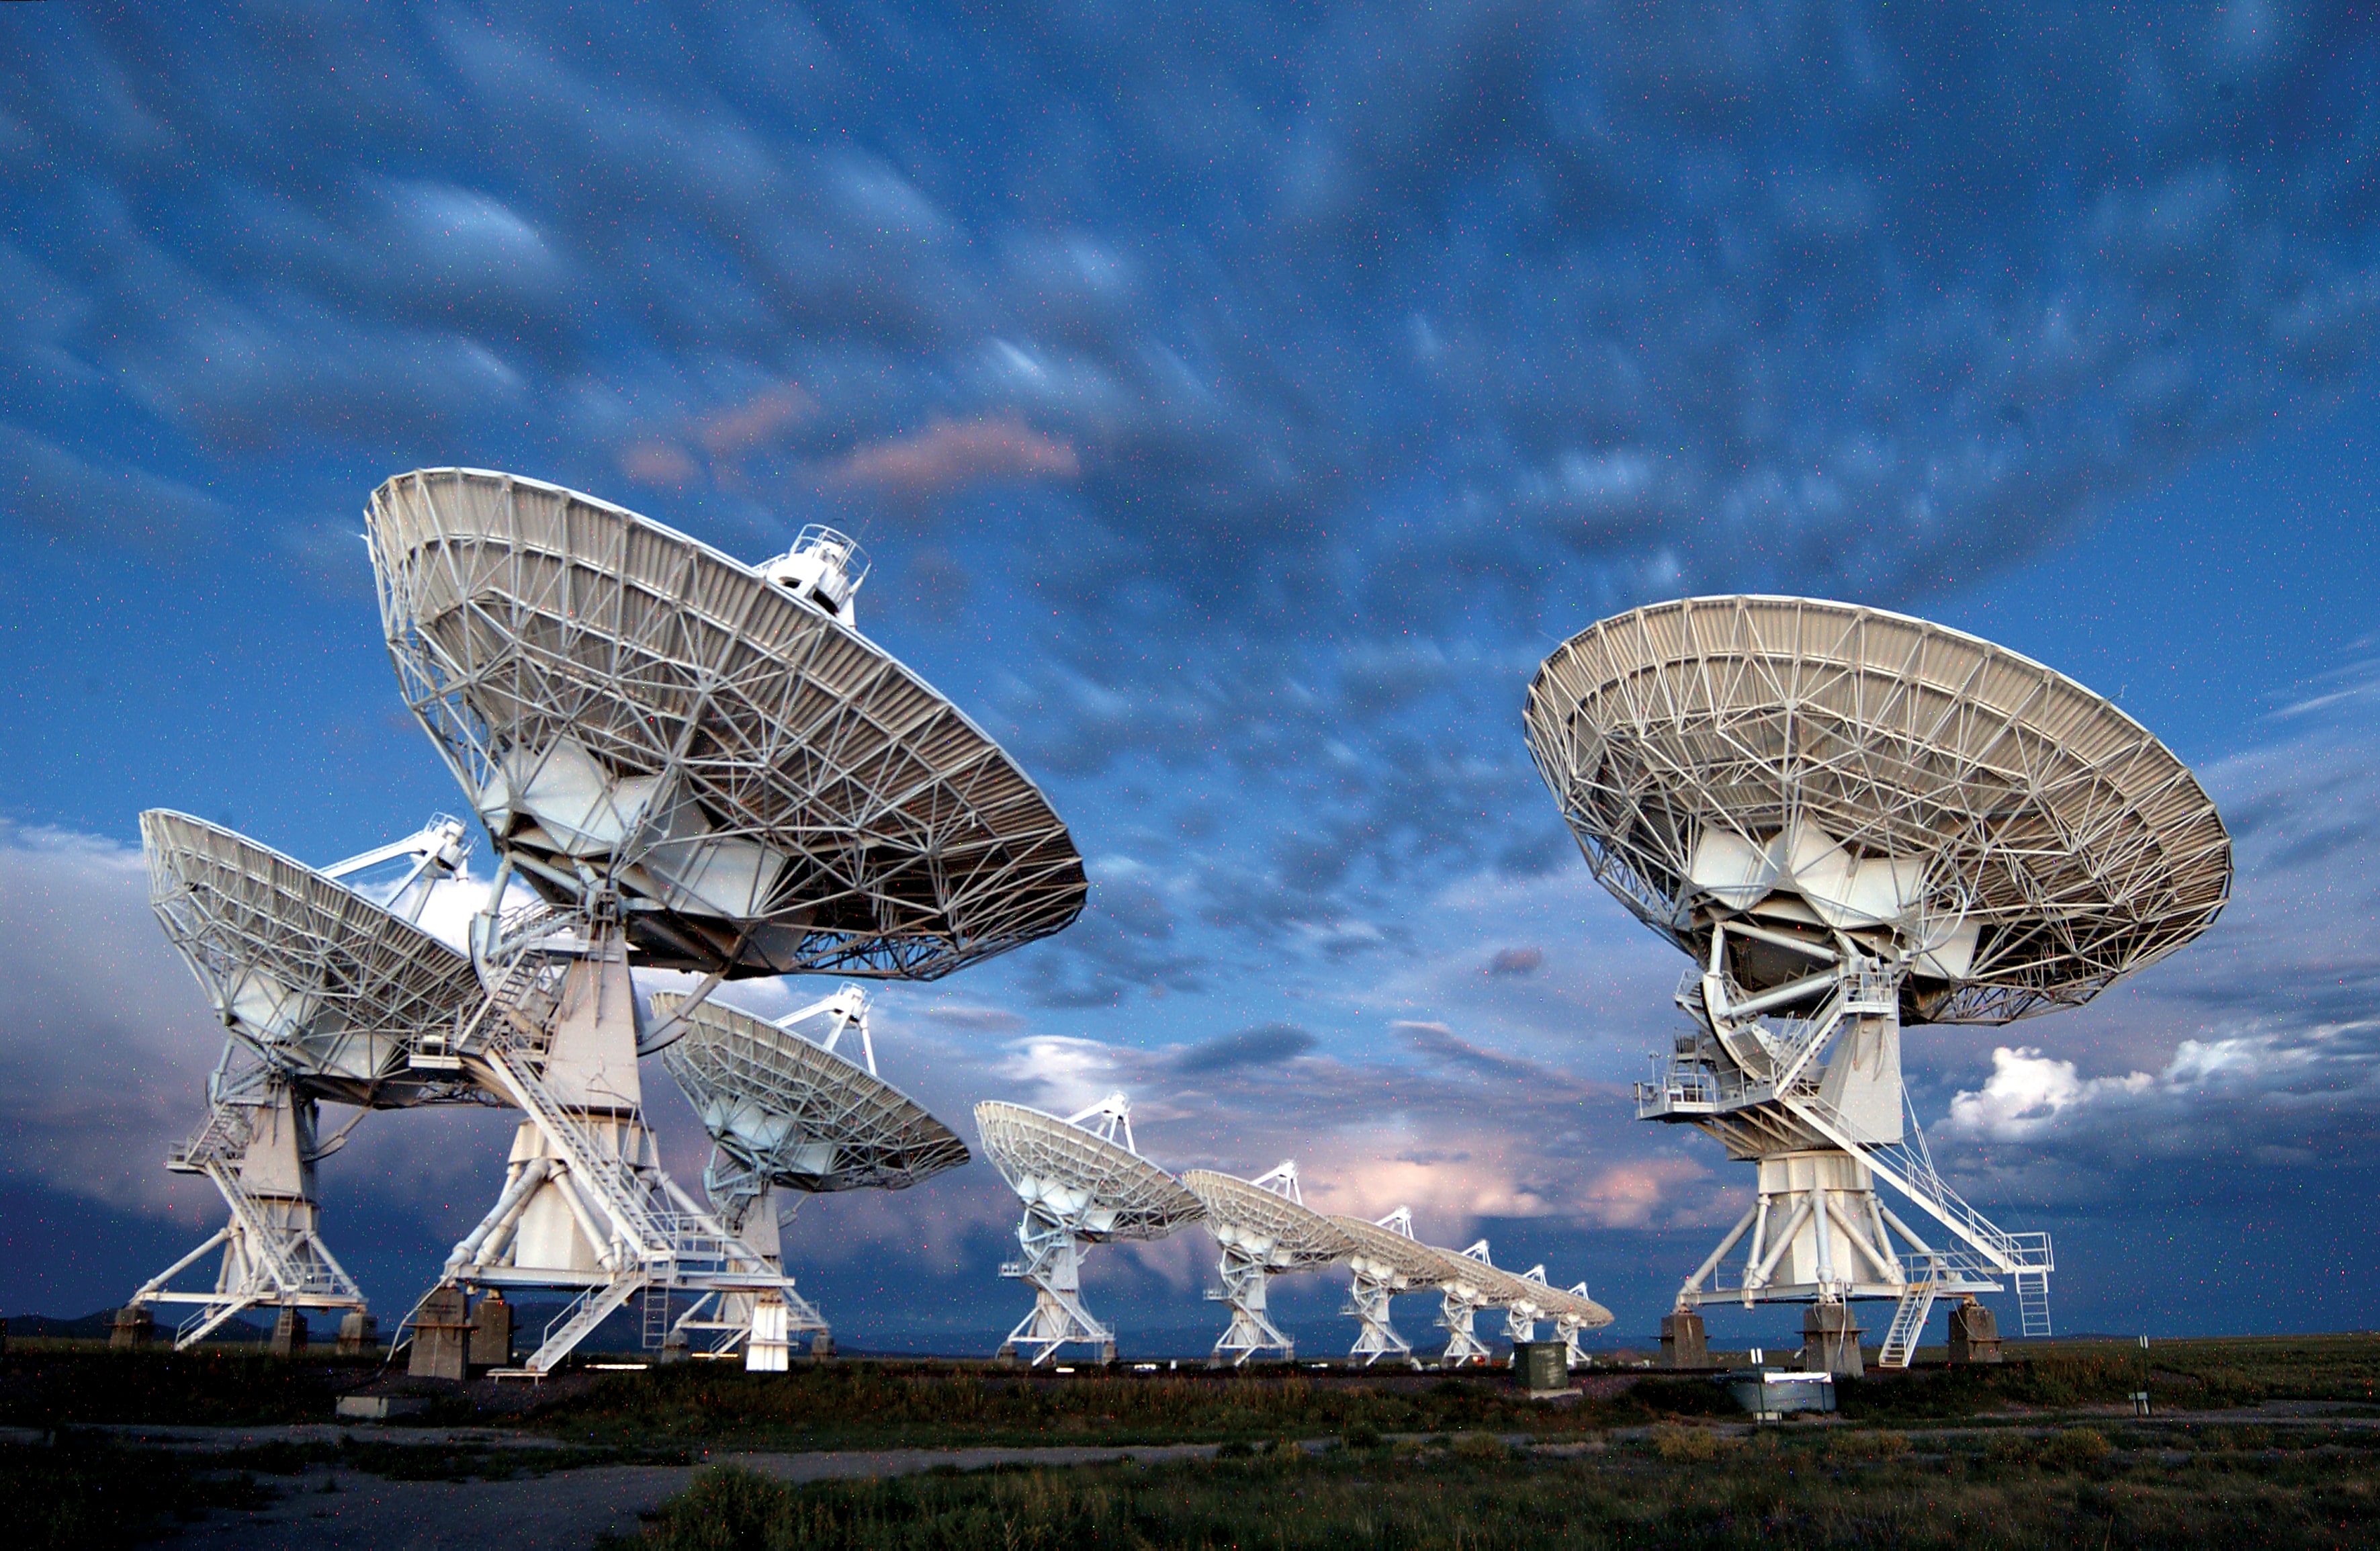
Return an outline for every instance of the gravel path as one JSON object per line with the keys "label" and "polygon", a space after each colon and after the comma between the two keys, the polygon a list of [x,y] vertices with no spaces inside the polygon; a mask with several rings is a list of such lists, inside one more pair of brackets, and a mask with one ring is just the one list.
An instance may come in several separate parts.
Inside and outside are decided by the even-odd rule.
{"label": "gravel path", "polygon": [[[318,1469],[301,1477],[268,1478],[284,1495],[257,1513],[216,1513],[165,1544],[211,1551],[269,1551],[331,1545],[356,1551],[508,1551],[514,1547],[584,1551],[602,1532],[633,1532],[640,1516],[686,1486],[697,1467],[612,1466],[555,1472],[537,1478],[504,1481],[399,1482],[344,1470]],[[1111,1448],[994,1448],[717,1455],[711,1462],[741,1464],[786,1482],[885,1477],[951,1466],[968,1471],[1001,1464],[1080,1465],[1130,1458],[1154,1461],[1210,1456],[1217,1446],[1209,1444]]]}

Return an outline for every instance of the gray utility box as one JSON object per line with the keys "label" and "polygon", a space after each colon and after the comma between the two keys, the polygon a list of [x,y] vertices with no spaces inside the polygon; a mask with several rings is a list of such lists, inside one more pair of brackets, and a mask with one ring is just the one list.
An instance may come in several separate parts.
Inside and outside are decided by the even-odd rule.
{"label": "gray utility box", "polygon": [[1571,1387],[1567,1343],[1560,1341],[1515,1342],[1513,1364],[1515,1373],[1524,1388],[1532,1395],[1563,1393]]}
{"label": "gray utility box", "polygon": [[1744,1410],[1761,1420],[1773,1420],[1797,1412],[1832,1412],[1837,1409],[1833,1375],[1824,1372],[1754,1370],[1730,1373],[1724,1379],[1732,1396]]}

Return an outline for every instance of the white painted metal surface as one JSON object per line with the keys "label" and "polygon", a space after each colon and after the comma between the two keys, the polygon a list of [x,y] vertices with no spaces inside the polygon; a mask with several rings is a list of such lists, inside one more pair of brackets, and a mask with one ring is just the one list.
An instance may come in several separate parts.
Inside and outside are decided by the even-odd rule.
{"label": "white painted metal surface", "polygon": [[[385,636],[405,697],[493,835],[502,862],[470,945],[487,999],[447,1048],[422,1052],[526,1111],[498,1203],[448,1259],[449,1281],[582,1290],[528,1364],[542,1373],[631,1297],[642,1294],[649,1343],[670,1328],[672,1293],[785,1313],[788,1332],[825,1327],[764,1249],[695,1204],[660,1167],[642,1111],[638,1058],[671,1044],[721,978],[837,970],[873,977],[929,978],[1064,927],[1082,909],[1084,873],[1065,828],[1021,769],[954,707],[851,627],[851,601],[865,563],[843,535],[808,531],[764,573],[625,510],[552,486],[486,470],[438,469],[400,476],[375,491],[366,516]],[[650,1027],[637,1012],[631,965],[702,973],[704,982]],[[503,889],[517,876],[547,903],[505,912]]]}
{"label": "white painted metal surface", "polygon": [[975,1116],[984,1152],[1025,1205],[1017,1233],[1023,1258],[1002,1265],[1002,1275],[1025,1280],[1035,1290],[1036,1304],[1002,1343],[1002,1356],[1025,1355],[1032,1366],[1049,1362],[1067,1344],[1091,1345],[1104,1362],[1115,1359],[1114,1331],[1092,1315],[1081,1297],[1081,1266],[1091,1246],[1111,1240],[1151,1241],[1166,1237],[1202,1216],[1201,1204],[1177,1179],[1136,1154],[1127,1097],[1119,1092],[1071,1117],[1061,1118],[1013,1104],[989,1100],[976,1105]]}
{"label": "white painted metal surface", "polygon": [[[650,998],[654,1014],[666,1020],[686,1012],[686,1035],[667,1046],[662,1061],[705,1128],[714,1148],[704,1173],[705,1194],[724,1225],[773,1266],[783,1268],[781,1200],[853,1189],[903,1189],[968,1161],[968,1151],[954,1133],[876,1073],[867,992],[849,983],[829,997],[771,1022],[711,1000],[688,1010],[680,993],[658,992]],[[672,1326],[686,1332],[715,1332],[714,1351],[726,1351],[756,1327],[750,1299],[729,1295],[701,1299]],[[863,1067],[837,1050],[846,1037],[868,1063]],[[806,1026],[819,1030],[818,1040],[795,1032]]]}
{"label": "white painted metal surface", "polygon": [[[1900,615],[1806,599],[1716,597],[1657,605],[1593,625],[1548,657],[1531,686],[1525,717],[1531,752],[1600,882],[1695,963],[1676,999],[1694,1024],[1637,1089],[1640,1118],[1694,1124],[1759,1168],[1757,1202],[1681,1289],[1678,1303],[1893,1299],[1898,1310],[1887,1356],[1904,1363],[1935,1296],[2021,1287],[2027,1334],[2047,1333],[2048,1236],[2002,1231],[1942,1181],[1907,1110],[1900,1063],[1905,1024],[2000,1022],[2078,1004],[2204,931],[2228,899],[2231,854],[2222,819],[2193,777],[2157,740],[2108,702],[2045,667],[1973,637]],[[1931,1243],[1878,1199],[1878,1181],[1908,1198],[1937,1241]]]}
{"label": "white painted metal surface", "polygon": [[1221,1287],[1208,1295],[1230,1305],[1232,1317],[1211,1354],[1211,1363],[1240,1366],[1267,1351],[1293,1359],[1295,1344],[1269,1320],[1268,1287],[1273,1276],[1325,1267],[1347,1257],[1354,1246],[1334,1220],[1304,1206],[1293,1158],[1250,1181],[1208,1170],[1186,1171],[1182,1182],[1204,1206],[1207,1226],[1219,1245]]}
{"label": "white painted metal surface", "polygon": [[[177,1347],[188,1347],[250,1308],[361,1312],[365,1299],[322,1238],[316,1163],[344,1144],[350,1129],[320,1136],[320,1103],[328,1100],[372,1109],[482,1100],[479,1089],[451,1073],[417,1072],[409,1060],[424,1036],[451,1026],[480,995],[468,960],[415,925],[434,885],[459,871],[468,848],[459,821],[437,818],[417,833],[320,871],[217,825],[164,809],[140,816],[152,906],[166,937],[191,970],[229,1037],[208,1090],[208,1114],[196,1133],[169,1157],[167,1168],[209,1178],[229,1208],[226,1227],[135,1292],[131,1304],[178,1303],[195,1306],[175,1335]],[[212,1286],[194,1289],[175,1284],[220,1248]]]}
{"label": "white painted metal surface", "polygon": [[1334,1214],[1330,1219],[1350,1244],[1346,1259],[1352,1278],[1349,1303],[1343,1311],[1358,1318],[1359,1333],[1350,1356],[1363,1358],[1367,1368],[1384,1356],[1396,1356],[1420,1365],[1412,1356],[1410,1342],[1395,1329],[1390,1316],[1392,1300],[1397,1293],[1437,1288],[1449,1275],[1439,1253],[1416,1242],[1410,1209],[1401,1206],[1376,1221]]}
{"label": "white painted metal surface", "polygon": [[490,471],[433,468],[391,479],[373,494],[367,517],[386,639],[406,697],[511,863],[548,901],[574,905],[593,878],[623,903],[622,926],[644,964],[739,975],[832,972],[871,977],[929,978],[1065,927],[1082,909],[1086,878],[1067,830],[1029,778],[954,706],[848,624],[848,587],[833,610],[828,537],[771,567],[818,571],[782,586],[753,567],[624,509],[550,485]]}

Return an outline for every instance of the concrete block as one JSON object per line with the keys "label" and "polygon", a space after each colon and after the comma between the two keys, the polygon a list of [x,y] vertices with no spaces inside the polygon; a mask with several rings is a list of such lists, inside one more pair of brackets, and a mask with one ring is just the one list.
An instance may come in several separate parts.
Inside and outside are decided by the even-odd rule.
{"label": "concrete block", "polygon": [[1993,1312],[1978,1303],[1967,1301],[1949,1311],[1949,1360],[1953,1364],[1995,1364],[2002,1362],[2001,1343]]}
{"label": "concrete block", "polygon": [[468,1342],[472,1330],[466,1295],[461,1288],[446,1284],[435,1290],[424,1302],[414,1318],[414,1334],[409,1354],[408,1375],[463,1382],[468,1376]]}
{"label": "concrete block", "polygon": [[468,1363],[475,1368],[504,1367],[512,1364],[513,1312],[500,1292],[491,1291],[481,1298],[473,1315],[468,1347]]}
{"label": "concrete block", "polygon": [[133,1306],[119,1310],[111,1322],[109,1344],[111,1349],[123,1350],[144,1348],[154,1339],[155,1329],[153,1314],[145,1306]]}
{"label": "concrete block", "polygon": [[1711,1368],[1704,1320],[1696,1311],[1680,1311],[1663,1317],[1660,1329],[1661,1366],[1672,1369],[1700,1370]]}
{"label": "concrete block", "polygon": [[372,1395],[340,1397],[336,1403],[335,1415],[342,1420],[363,1421],[382,1421],[426,1412],[430,1402],[422,1398]]}
{"label": "concrete block", "polygon": [[1862,1331],[1849,1304],[1815,1303],[1805,1309],[1803,1370],[1812,1373],[1827,1373],[1839,1377],[1864,1377],[1864,1366],[1859,1341]]}
{"label": "concrete block", "polygon": [[278,1312],[269,1340],[268,1351],[273,1356],[285,1358],[301,1354],[306,1349],[309,1339],[309,1325],[303,1312],[293,1308],[284,1308]]}

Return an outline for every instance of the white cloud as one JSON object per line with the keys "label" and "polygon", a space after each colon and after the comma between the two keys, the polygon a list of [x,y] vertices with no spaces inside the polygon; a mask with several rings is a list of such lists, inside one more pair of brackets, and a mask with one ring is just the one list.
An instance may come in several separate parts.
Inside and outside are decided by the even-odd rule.
{"label": "white cloud", "polygon": [[2141,1095],[2154,1086],[2156,1079],[2139,1071],[2118,1077],[2080,1078],[2074,1062],[2045,1056],[2039,1048],[1999,1048],[1993,1052],[1994,1073],[1980,1092],[1961,1091],[1954,1097],[1943,1131],[1951,1135],[1970,1135],[2002,1141],[2029,1138],[2054,1123],[2067,1110],[2117,1097]]}

